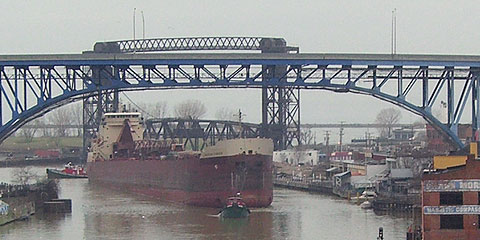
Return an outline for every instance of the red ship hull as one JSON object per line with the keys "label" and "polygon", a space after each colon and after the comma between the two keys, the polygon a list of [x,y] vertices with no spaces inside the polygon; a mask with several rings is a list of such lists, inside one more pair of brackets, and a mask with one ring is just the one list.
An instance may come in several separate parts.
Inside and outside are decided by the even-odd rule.
{"label": "red ship hull", "polygon": [[89,162],[87,166],[90,181],[140,194],[151,196],[157,199],[191,205],[216,208],[224,206],[226,199],[240,190],[242,197],[248,207],[266,207],[271,204],[273,196],[272,167],[272,156],[256,154],[247,155],[245,154],[233,156],[200,159],[198,155],[182,154],[159,160],[116,159],[105,161]]}

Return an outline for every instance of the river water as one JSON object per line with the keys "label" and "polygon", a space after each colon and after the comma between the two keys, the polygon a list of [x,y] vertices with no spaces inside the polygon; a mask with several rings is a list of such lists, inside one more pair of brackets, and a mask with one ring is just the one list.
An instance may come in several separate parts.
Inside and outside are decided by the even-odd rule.
{"label": "river water", "polygon": [[[219,209],[192,207],[158,201],[150,198],[112,190],[90,184],[87,179],[63,179],[59,181],[60,198],[72,199],[72,214],[37,214],[25,221],[19,221],[0,227],[0,239],[10,240],[17,239],[65,239],[69,240],[84,239],[114,240],[127,239],[274,239],[338,239],[373,240],[378,237],[378,227],[384,227],[385,240],[398,239],[405,239],[405,232],[411,219],[404,216],[377,215],[371,210],[365,210],[344,200],[335,197],[283,189],[274,189],[274,201],[269,208],[253,210],[248,219],[229,219],[223,220],[215,216]],[[0,171],[1,181],[8,181],[12,168],[2,168]],[[46,168],[35,168],[36,173],[43,174]]]}

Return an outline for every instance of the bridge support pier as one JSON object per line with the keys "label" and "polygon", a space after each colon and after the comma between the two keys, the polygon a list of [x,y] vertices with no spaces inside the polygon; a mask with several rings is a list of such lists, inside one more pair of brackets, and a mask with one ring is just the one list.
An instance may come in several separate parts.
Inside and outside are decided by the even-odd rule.
{"label": "bridge support pier", "polygon": [[[114,89],[103,91],[99,90],[96,94],[89,97],[83,99],[83,155],[86,160],[86,155],[91,144],[90,143],[95,134],[98,130],[103,114],[107,112],[117,112],[119,108],[119,101],[118,90]],[[106,69],[108,73],[116,72],[114,68],[108,67],[103,69],[92,68],[92,79],[99,84],[105,81],[106,78],[101,73]]]}
{"label": "bridge support pier", "polygon": [[[274,150],[283,150],[292,145],[296,140],[296,144],[300,145],[300,90],[295,87],[287,87],[280,84],[271,84],[276,86],[270,86],[269,81],[273,79],[283,82],[287,82],[287,66],[281,65],[276,65],[272,66],[263,66],[263,71],[262,80],[265,84],[262,89],[262,136],[272,138],[274,143]],[[260,43],[260,47],[263,53],[287,53],[288,49],[285,40],[281,39],[277,39],[263,38]]]}
{"label": "bridge support pier", "polygon": [[[83,154],[86,160],[86,155],[90,146],[90,142],[94,135],[98,130],[103,114],[107,112],[117,112],[119,108],[119,93],[117,89],[110,90],[104,91],[99,90],[96,94],[87,98],[84,98],[83,103]],[[111,85],[113,81],[119,77],[118,69],[112,66],[91,66],[91,80],[98,86],[107,85]],[[98,44],[95,44],[93,52],[96,53],[119,53],[120,50],[117,44],[111,43],[102,43]]]}

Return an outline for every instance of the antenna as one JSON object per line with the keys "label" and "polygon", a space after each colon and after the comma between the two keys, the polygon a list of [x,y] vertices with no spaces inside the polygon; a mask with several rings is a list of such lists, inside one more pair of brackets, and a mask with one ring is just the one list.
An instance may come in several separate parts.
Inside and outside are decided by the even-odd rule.
{"label": "antenna", "polygon": [[145,40],[145,22],[144,13],[142,9],[141,13],[142,17],[142,21],[143,33],[143,40]]}
{"label": "antenna", "polygon": [[133,13],[133,40],[135,40],[135,30],[136,16],[136,8],[134,8]]}

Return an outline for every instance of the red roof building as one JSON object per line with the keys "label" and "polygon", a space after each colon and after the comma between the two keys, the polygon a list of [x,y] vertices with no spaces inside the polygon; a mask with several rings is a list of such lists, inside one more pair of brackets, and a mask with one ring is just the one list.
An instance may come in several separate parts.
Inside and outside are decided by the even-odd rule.
{"label": "red roof building", "polygon": [[332,152],[330,156],[330,161],[334,161],[349,160],[354,160],[353,156],[353,152]]}

